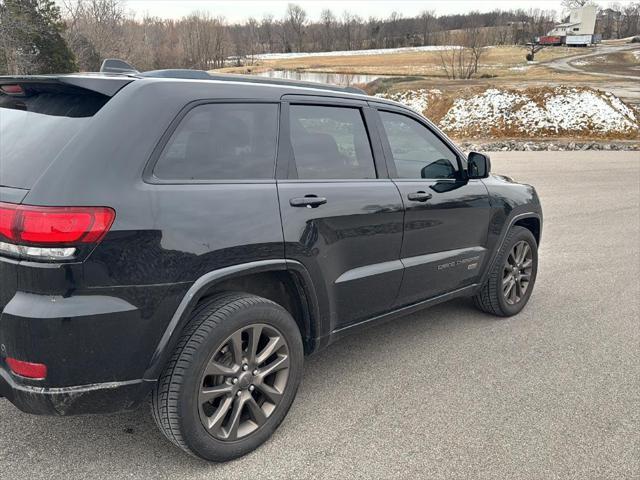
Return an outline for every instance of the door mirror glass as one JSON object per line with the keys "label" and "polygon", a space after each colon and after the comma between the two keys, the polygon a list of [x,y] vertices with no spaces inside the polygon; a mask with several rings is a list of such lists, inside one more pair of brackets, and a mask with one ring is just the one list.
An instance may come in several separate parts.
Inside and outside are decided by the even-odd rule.
{"label": "door mirror glass", "polygon": [[421,178],[428,179],[448,179],[455,178],[456,174],[456,171],[452,164],[449,160],[445,159],[439,159],[427,165],[421,169]]}
{"label": "door mirror glass", "polygon": [[490,157],[487,155],[475,152],[471,152],[468,156],[468,178],[473,179],[488,178],[491,168]]}

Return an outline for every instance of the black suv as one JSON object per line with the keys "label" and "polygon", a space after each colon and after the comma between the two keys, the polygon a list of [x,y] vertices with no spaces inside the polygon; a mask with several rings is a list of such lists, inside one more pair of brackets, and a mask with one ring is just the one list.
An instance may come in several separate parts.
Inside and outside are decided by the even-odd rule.
{"label": "black suv", "polygon": [[188,71],[141,72],[0,78],[0,394],[26,413],[63,415],[110,412],[134,408],[151,396],[152,413],[161,431],[177,446],[194,455],[218,462],[244,455],[266,441],[288,413],[302,376],[304,358],[361,327],[389,320],[456,297],[472,296],[480,310],[502,316],[515,315],[527,304],[535,282],[542,223],[541,207],[534,188],[490,173],[489,157],[474,152],[467,157],[429,121],[398,103],[364,95],[355,89]]}

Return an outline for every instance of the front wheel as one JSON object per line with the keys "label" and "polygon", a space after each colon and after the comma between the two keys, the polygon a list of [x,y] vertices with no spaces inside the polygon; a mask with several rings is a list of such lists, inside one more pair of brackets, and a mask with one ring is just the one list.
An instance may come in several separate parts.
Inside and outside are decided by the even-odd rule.
{"label": "front wheel", "polygon": [[479,292],[475,295],[474,300],[476,307],[485,312],[500,316],[511,316],[520,312],[526,305],[531,295],[536,280],[538,263],[537,242],[531,231],[523,227],[515,226],[509,231],[499,252],[488,278]]}
{"label": "front wheel", "polygon": [[245,294],[226,294],[200,305],[194,313],[181,338],[174,354],[152,394],[152,413],[159,428],[170,441],[190,454],[212,461],[227,461],[243,455],[255,449],[268,439],[285,417],[294,399],[302,376],[303,350],[300,332],[293,318],[284,308],[264,298]]}

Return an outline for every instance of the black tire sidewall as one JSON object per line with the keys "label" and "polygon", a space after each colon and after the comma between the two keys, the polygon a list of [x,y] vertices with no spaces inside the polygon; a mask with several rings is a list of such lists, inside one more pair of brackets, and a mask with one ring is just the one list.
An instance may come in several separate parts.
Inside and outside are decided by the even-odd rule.
{"label": "black tire sidewall", "polygon": [[[191,363],[183,379],[178,404],[179,425],[183,438],[189,449],[201,457],[213,461],[225,461],[242,456],[258,447],[270,437],[285,417],[296,395],[298,386],[302,378],[304,353],[299,329],[291,316],[285,309],[265,299],[263,302],[239,309],[226,316],[210,333],[192,356]],[[201,423],[197,401],[200,382],[206,365],[214,352],[222,342],[240,328],[257,323],[267,324],[274,327],[282,333],[288,343],[290,356],[289,377],[284,395],[276,410],[259,430],[243,439],[233,442],[225,442],[212,437]],[[189,343],[184,347],[189,348]]]}
{"label": "black tire sidewall", "polygon": [[[507,317],[518,314],[527,304],[534,288],[537,276],[538,264],[538,252],[536,239],[529,230],[521,227],[514,227],[514,231],[509,241],[504,245],[498,262],[496,266],[499,269],[495,279],[497,283],[496,290],[500,307]],[[533,262],[530,283],[524,296],[519,302],[514,305],[508,304],[503,294],[502,283],[502,274],[505,262],[514,245],[521,241],[526,241],[531,249]]]}

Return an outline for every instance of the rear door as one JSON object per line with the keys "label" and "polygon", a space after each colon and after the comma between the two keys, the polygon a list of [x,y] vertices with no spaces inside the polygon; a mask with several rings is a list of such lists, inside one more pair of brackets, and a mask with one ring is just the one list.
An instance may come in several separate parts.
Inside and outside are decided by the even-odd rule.
{"label": "rear door", "polygon": [[405,208],[404,227],[404,237],[401,256],[405,269],[403,280],[396,306],[407,305],[440,295],[471,284],[478,279],[486,252],[490,207],[487,189],[480,180],[467,180],[462,156],[426,122],[418,116],[401,109],[379,109],[380,128],[390,175],[400,191]]}
{"label": "rear door", "polygon": [[281,122],[281,141],[278,158],[278,187],[285,243],[285,257],[301,262],[311,274],[321,305],[328,305],[332,329],[343,327],[366,319],[389,309],[395,300],[401,281],[403,268],[399,259],[402,240],[402,202],[396,187],[388,178],[378,137],[372,135],[365,119],[372,113],[365,103],[308,98],[300,99],[293,98],[283,104]]}

